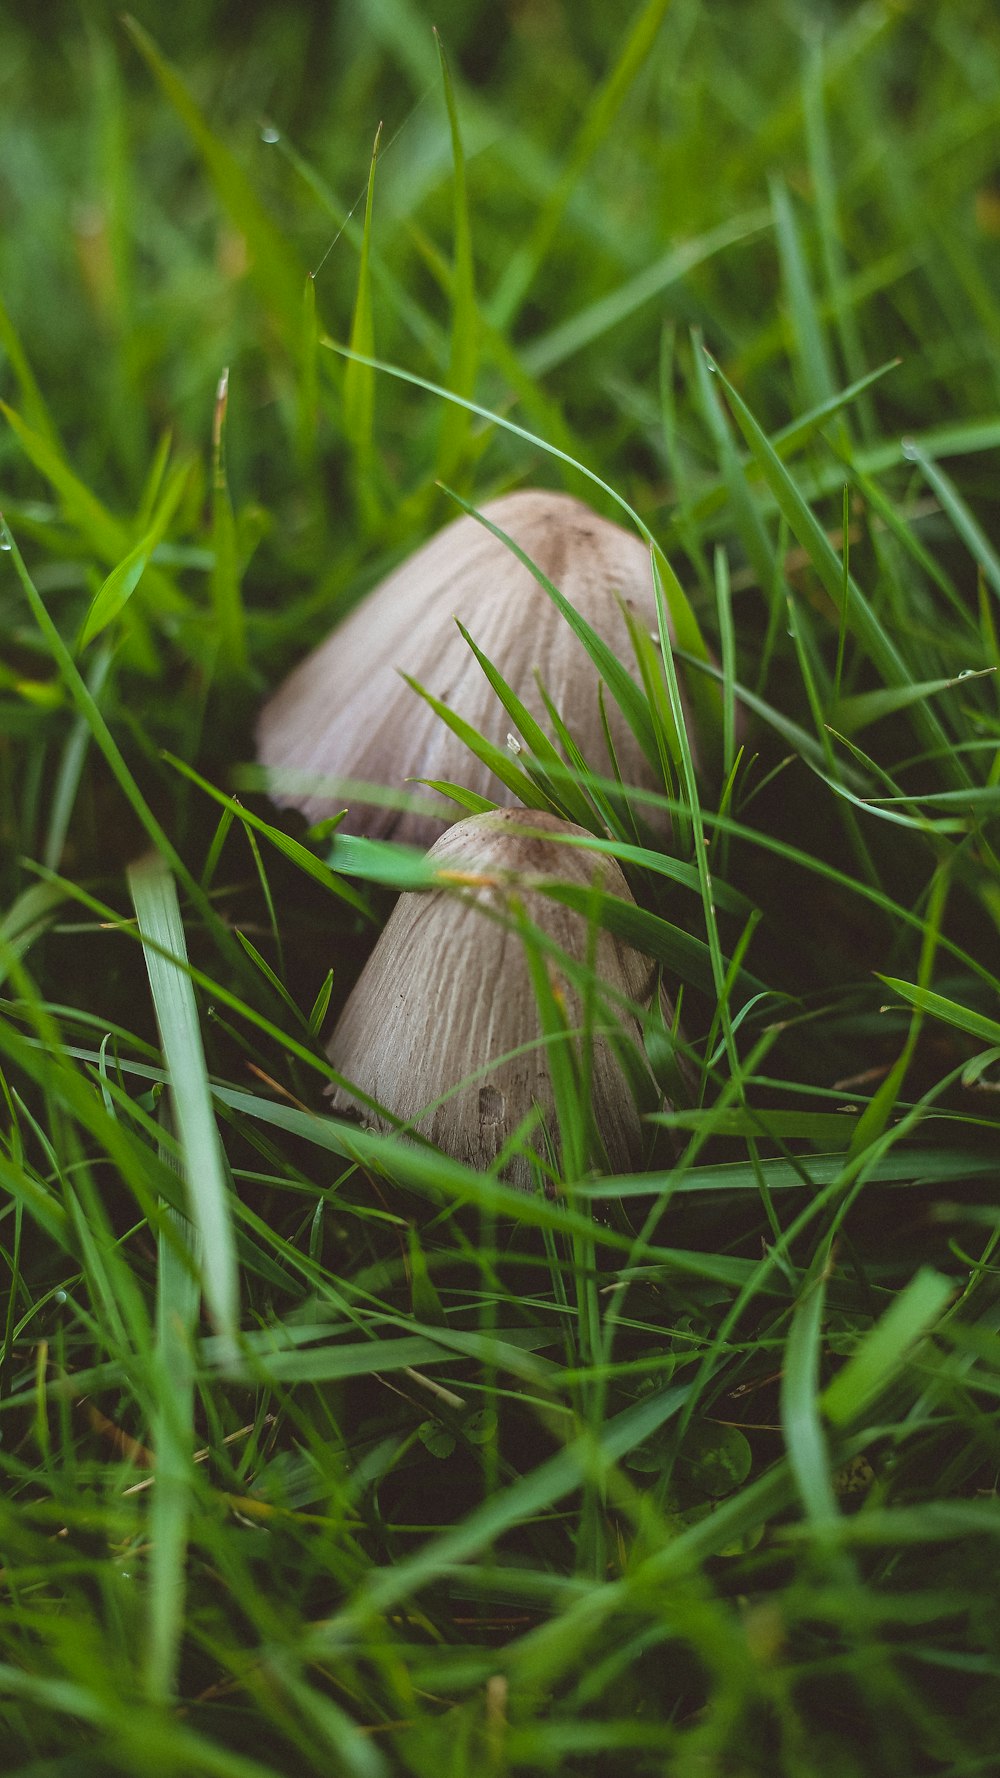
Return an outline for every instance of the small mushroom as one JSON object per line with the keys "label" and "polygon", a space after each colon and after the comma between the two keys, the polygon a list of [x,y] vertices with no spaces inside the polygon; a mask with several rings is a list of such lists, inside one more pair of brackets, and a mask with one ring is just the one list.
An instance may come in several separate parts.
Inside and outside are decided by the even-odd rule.
{"label": "small mushroom", "polygon": [[[645,1078],[650,1110],[663,1104],[643,1055],[641,1017],[656,993],[657,965],[603,928],[594,936],[584,916],[541,892],[543,882],[580,885],[633,902],[621,870],[611,857],[564,841],[589,839],[584,830],[551,815],[506,808],[463,819],[441,836],[427,858],[452,886],[401,895],[339,1019],[328,1047],[329,1060],[350,1085],[377,1102],[390,1118],[363,1107],[362,1117],[379,1129],[393,1129],[393,1118],[420,1132],[451,1156],[480,1169],[488,1167],[536,1106],[546,1131],[533,1130],[530,1141],[540,1155],[560,1146],[548,1052],[522,940],[510,918],[512,894],[534,925],[575,962],[590,961],[603,990],[597,994],[588,1096],[601,1157],[614,1173],[641,1166],[645,1144],[639,1108],[617,1052],[625,1045]],[[581,997],[575,982],[550,959],[547,967],[573,1030],[581,1021]],[[504,1168],[504,1176],[522,1189],[532,1189],[532,1165],[521,1153]],[[345,1086],[330,1088],[336,1111],[358,1110],[358,1098]]]}
{"label": "small mushroom", "polygon": [[[260,761],[276,773],[274,799],[316,821],[343,807],[332,792],[307,786],[309,777],[375,783],[399,789],[412,778],[456,782],[499,803],[512,802],[511,794],[399,675],[404,671],[495,743],[504,746],[511,723],[453,620],[457,617],[538,721],[548,724],[536,672],[593,771],[606,776],[611,770],[598,697],[599,676],[587,653],[536,579],[508,547],[474,519],[464,514],[429,541],[367,596],[313,653],[298,665],[261,712],[257,736]],[[645,544],[569,495],[521,490],[483,506],[482,513],[510,537],[582,615],[625,664],[634,667],[634,652],[619,601],[624,601],[646,630],[656,631],[657,617],[650,561]],[[438,798],[441,818],[354,801],[342,830],[429,845],[453,814],[452,805]],[[617,762],[625,784],[662,791],[662,785],[610,695],[604,699]],[[307,781],[302,791],[282,787],[280,773],[290,770]]]}

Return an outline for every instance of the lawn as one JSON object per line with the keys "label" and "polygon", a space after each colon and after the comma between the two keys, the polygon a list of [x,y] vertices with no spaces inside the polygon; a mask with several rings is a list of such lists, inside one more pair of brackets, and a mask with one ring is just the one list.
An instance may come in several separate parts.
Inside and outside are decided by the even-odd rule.
{"label": "lawn", "polygon": [[[0,19],[0,1725],[10,1778],[479,1778],[852,1778],[995,1773],[1000,1745],[998,1107],[1000,1084],[1000,498],[1000,14],[975,0],[717,0],[571,0],[139,5],[136,11],[8,3]],[[483,1167],[348,1104],[326,1045],[399,894],[474,919],[485,878],[441,871],[420,847],[340,829],[350,768],[329,762],[327,814],[302,816],[256,745],[259,712],[299,660],[444,524],[529,488],[576,496],[646,550],[651,618],[618,659],[587,636],[608,729],[630,734],[654,780],[635,791],[551,710],[539,726],[486,650],[489,720],[467,731],[446,708],[427,723],[459,731],[455,772],[432,775],[455,820],[486,809],[484,764],[545,824],[565,816],[588,833],[555,899],[503,876],[495,920],[529,973],[556,1106],[547,1126],[530,1115]],[[612,1166],[594,1127],[609,938],[638,950],[658,986],[625,1008],[646,1090],[637,1164]],[[586,943],[571,966],[539,914],[561,896]],[[547,622],[581,648],[579,612],[536,587]],[[395,784],[382,806],[411,811],[428,787]],[[440,945],[443,992],[458,965]]]}

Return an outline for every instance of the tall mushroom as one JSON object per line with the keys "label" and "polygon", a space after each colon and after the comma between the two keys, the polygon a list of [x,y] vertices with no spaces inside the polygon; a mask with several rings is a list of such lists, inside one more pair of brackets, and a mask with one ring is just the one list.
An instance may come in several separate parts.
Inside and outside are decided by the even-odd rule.
{"label": "tall mushroom", "polygon": [[[365,781],[400,789],[409,778],[456,781],[496,802],[511,802],[510,793],[399,676],[404,671],[502,747],[512,725],[453,620],[458,617],[538,721],[547,721],[536,672],[594,772],[612,772],[600,710],[597,672],[585,650],[537,580],[507,546],[478,522],[465,514],[431,539],[376,588],[290,675],[262,711],[257,734],[260,760],[275,773],[274,799],[317,820],[342,807],[334,792],[308,786],[308,778]],[[642,542],[568,495],[521,490],[481,509],[557,587],[626,665],[635,659],[620,601],[629,606],[645,629],[656,630],[656,609],[649,556]],[[354,799],[343,830],[429,845],[453,814],[440,798],[440,819],[368,804]],[[625,784],[660,791],[663,785],[610,696],[606,713],[618,766]],[[282,788],[281,773],[293,772],[307,788]]]}
{"label": "tall mushroom", "polygon": [[[573,842],[588,840],[584,830],[548,814],[506,808],[461,820],[439,839],[427,856],[443,877],[440,889],[401,895],[339,1019],[327,1050],[334,1067],[360,1094],[378,1102],[388,1116],[362,1108],[363,1117],[380,1129],[393,1128],[395,1119],[428,1137],[449,1155],[478,1168],[488,1167],[536,1106],[547,1134],[530,1138],[539,1155],[560,1144],[548,1051],[522,940],[510,917],[512,895],[542,934],[578,965],[589,959],[599,983],[589,1076],[589,1105],[601,1155],[613,1172],[641,1166],[645,1144],[640,1111],[620,1056],[624,1045],[645,1077],[651,1105],[660,1102],[643,1054],[641,1018],[656,992],[657,966],[605,929],[593,936],[584,915],[543,894],[544,883],[591,886],[631,904],[632,898],[616,861]],[[548,963],[571,1029],[581,1021],[582,997],[572,969]],[[522,1152],[510,1160],[504,1175],[521,1188],[531,1189],[532,1165]],[[360,1106],[357,1094],[340,1085],[331,1090],[334,1108],[341,1113]]]}

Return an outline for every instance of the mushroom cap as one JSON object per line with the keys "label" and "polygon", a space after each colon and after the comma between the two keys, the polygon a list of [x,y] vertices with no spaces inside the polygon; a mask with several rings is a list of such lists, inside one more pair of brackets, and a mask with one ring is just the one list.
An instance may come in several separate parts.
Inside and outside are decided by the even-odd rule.
{"label": "mushroom cap", "polygon": [[[536,670],[592,770],[606,776],[611,769],[598,700],[598,673],[586,652],[537,580],[504,543],[466,514],[432,538],[366,597],[328,637],[297,666],[262,710],[257,733],[259,759],[268,768],[401,788],[409,778],[455,782],[505,805],[514,797],[399,675],[403,670],[494,742],[503,747],[512,724],[453,620],[457,617],[544,728],[548,720],[536,682]],[[623,599],[646,629],[656,631],[657,616],[650,560],[644,543],[567,494],[522,490],[491,502],[481,512],[515,541],[633,672],[636,660],[619,600]],[[454,814],[454,806],[429,790],[422,801],[440,801],[440,818],[354,801],[342,830],[429,845]],[[618,764],[625,784],[662,791],[662,785],[610,695],[604,700]],[[275,801],[301,810],[312,822],[344,807],[330,792],[284,790],[276,783]]]}
{"label": "mushroom cap", "polygon": [[[630,1171],[642,1164],[644,1143],[639,1110],[612,1043],[598,1028],[609,1026],[642,1057],[640,1010],[649,1008],[657,983],[656,965],[603,928],[594,936],[585,917],[543,894],[537,884],[547,881],[591,887],[633,901],[616,860],[550,836],[588,839],[583,829],[551,815],[505,808],[461,820],[440,838],[427,856],[440,870],[473,879],[464,893],[448,888],[401,895],[338,1021],[327,1049],[332,1064],[352,1085],[456,1159],[484,1170],[535,1106],[539,1107],[552,1147],[559,1148],[555,1100],[540,1020],[522,939],[507,916],[512,892],[530,920],[574,960],[583,962],[591,945],[593,972],[608,992],[597,994],[588,1091],[593,1121],[612,1172]],[[552,958],[546,958],[551,979],[561,994],[571,1030],[581,1022],[581,995]],[[524,1190],[532,1187],[532,1168],[526,1157],[517,1156],[503,1174]],[[358,1101],[346,1087],[330,1088],[335,1111],[358,1110]],[[363,1107],[365,1122],[392,1130],[391,1121]],[[537,1128],[529,1140],[541,1155],[546,1152],[546,1138]],[[661,1103],[649,1076],[650,1100]]]}

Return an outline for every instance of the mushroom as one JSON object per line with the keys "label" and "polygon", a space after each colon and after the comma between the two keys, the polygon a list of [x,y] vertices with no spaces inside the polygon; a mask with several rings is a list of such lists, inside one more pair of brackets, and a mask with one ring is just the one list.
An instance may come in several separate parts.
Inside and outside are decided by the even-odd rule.
{"label": "mushroom", "polygon": [[[442,877],[441,888],[401,895],[336,1024],[327,1052],[334,1067],[350,1084],[329,1088],[336,1112],[357,1111],[361,1095],[378,1102],[379,1112],[364,1106],[362,1116],[377,1129],[395,1129],[399,1120],[453,1157],[482,1170],[488,1167],[536,1106],[545,1129],[529,1138],[541,1156],[560,1145],[548,1051],[522,939],[511,919],[513,896],[532,923],[572,961],[591,966],[598,981],[587,1096],[600,1159],[615,1173],[640,1167],[646,1145],[633,1087],[638,1074],[650,1110],[663,1104],[642,1051],[642,1017],[657,990],[657,966],[604,928],[593,934],[584,915],[542,893],[546,882],[576,885],[633,902],[622,872],[612,857],[565,841],[590,839],[584,830],[551,814],[500,809],[459,821],[438,840],[427,856]],[[545,959],[571,1030],[581,1023],[581,994],[572,969]],[[522,1151],[505,1164],[502,1175],[524,1190],[532,1187],[532,1163]],[[624,1047],[632,1056],[627,1075],[619,1055]]]}
{"label": "mushroom", "polygon": [[[582,645],[532,573],[498,537],[465,514],[431,539],[376,588],[289,676],[262,711],[257,734],[260,761],[274,773],[274,799],[318,821],[344,806],[316,780],[362,781],[397,788],[411,778],[457,782],[495,802],[510,803],[512,795],[399,675],[404,671],[500,746],[512,725],[453,619],[457,617],[538,721],[547,722],[535,670],[591,769],[604,776],[611,772],[598,694],[599,675]],[[649,553],[641,541],[568,495],[543,491],[517,491],[484,506],[482,514],[508,535],[585,618],[623,663],[635,663],[621,600],[645,628],[655,632],[657,616]],[[354,802],[341,830],[429,845],[453,813],[452,804],[440,801],[440,817]],[[607,720],[624,784],[663,792],[662,779],[649,762],[611,697],[606,698]],[[281,786],[286,770],[305,782],[302,791]]]}

